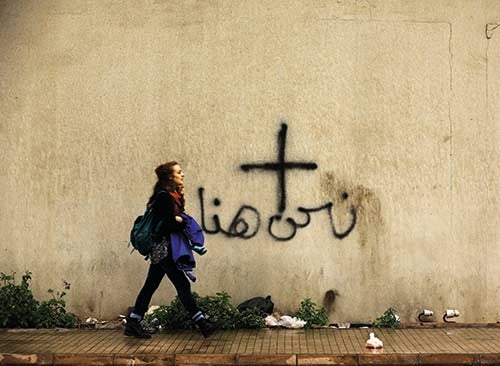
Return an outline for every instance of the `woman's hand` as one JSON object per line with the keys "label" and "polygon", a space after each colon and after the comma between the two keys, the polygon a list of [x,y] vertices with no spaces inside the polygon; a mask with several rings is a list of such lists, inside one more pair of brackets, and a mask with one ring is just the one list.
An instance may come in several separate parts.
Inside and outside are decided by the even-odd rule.
{"label": "woman's hand", "polygon": [[184,221],[182,217],[176,215],[175,218],[175,219],[178,223],[182,223]]}

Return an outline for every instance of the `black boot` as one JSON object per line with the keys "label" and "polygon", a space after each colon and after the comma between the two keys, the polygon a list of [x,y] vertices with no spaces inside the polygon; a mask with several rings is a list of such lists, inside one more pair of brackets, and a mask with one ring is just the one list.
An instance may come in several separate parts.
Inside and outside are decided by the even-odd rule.
{"label": "black boot", "polygon": [[215,325],[205,318],[202,318],[198,320],[197,319],[196,324],[205,338],[209,337],[212,333],[214,333],[217,329]]}
{"label": "black boot", "polygon": [[124,333],[124,335],[129,336],[133,336],[137,338],[140,338],[147,339],[151,338],[151,335],[146,333],[143,328],[138,319],[127,317],[126,322]]}

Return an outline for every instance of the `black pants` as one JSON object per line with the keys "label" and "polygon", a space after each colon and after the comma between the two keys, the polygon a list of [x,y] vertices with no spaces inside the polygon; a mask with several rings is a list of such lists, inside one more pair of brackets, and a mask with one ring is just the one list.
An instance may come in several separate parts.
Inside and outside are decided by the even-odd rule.
{"label": "black pants", "polygon": [[136,300],[134,308],[134,313],[143,317],[149,307],[152,296],[159,286],[163,278],[166,274],[176,289],[179,299],[187,311],[193,316],[199,312],[199,308],[193,297],[191,290],[191,286],[189,281],[183,272],[177,268],[170,255],[168,256],[157,264],[150,264],[149,270],[144,284]]}

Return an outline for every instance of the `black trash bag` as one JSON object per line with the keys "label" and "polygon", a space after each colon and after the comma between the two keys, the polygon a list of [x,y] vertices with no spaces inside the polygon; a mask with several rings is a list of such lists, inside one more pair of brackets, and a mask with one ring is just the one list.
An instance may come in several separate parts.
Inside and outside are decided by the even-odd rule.
{"label": "black trash bag", "polygon": [[257,308],[260,313],[260,315],[264,317],[268,315],[272,314],[274,308],[274,304],[271,300],[271,296],[267,296],[266,298],[262,297],[255,297],[247,300],[238,305],[237,308],[238,311],[242,311],[249,308]]}

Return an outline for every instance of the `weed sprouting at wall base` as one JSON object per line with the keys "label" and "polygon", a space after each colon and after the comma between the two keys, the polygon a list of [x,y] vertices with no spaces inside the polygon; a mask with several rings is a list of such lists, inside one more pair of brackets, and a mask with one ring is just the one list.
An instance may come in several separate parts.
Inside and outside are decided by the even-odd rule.
{"label": "weed sprouting at wall base", "polygon": [[31,279],[31,272],[26,272],[22,277],[20,284],[15,284],[15,273],[8,275],[2,272],[0,275],[0,281],[3,282],[0,292],[0,302],[3,306],[0,306],[0,327],[5,328],[28,328],[36,326],[35,316],[39,303],[34,297],[29,287],[29,283]]}
{"label": "weed sprouting at wall base", "polygon": [[66,304],[64,298],[66,295],[66,291],[70,289],[70,284],[64,280],[64,291],[55,293],[51,288],[47,291],[53,297],[49,300],[39,301],[35,298],[29,286],[32,273],[28,271],[22,276],[20,285],[15,283],[15,272],[10,275],[0,272],[0,281],[3,285],[0,289],[0,302],[2,305],[0,308],[0,328],[53,328],[57,327],[66,328],[74,328],[78,319],[76,315],[66,311]]}
{"label": "weed sprouting at wall base", "polygon": [[394,308],[390,307],[385,311],[383,315],[377,318],[373,323],[373,327],[378,328],[398,328],[400,325],[400,319],[398,315],[396,310]]}
{"label": "weed sprouting at wall base", "polygon": [[298,311],[296,313],[296,317],[307,322],[305,326],[306,328],[310,328],[316,326],[324,326],[328,325],[328,313],[326,308],[317,306],[311,299],[307,298],[301,301]]}

